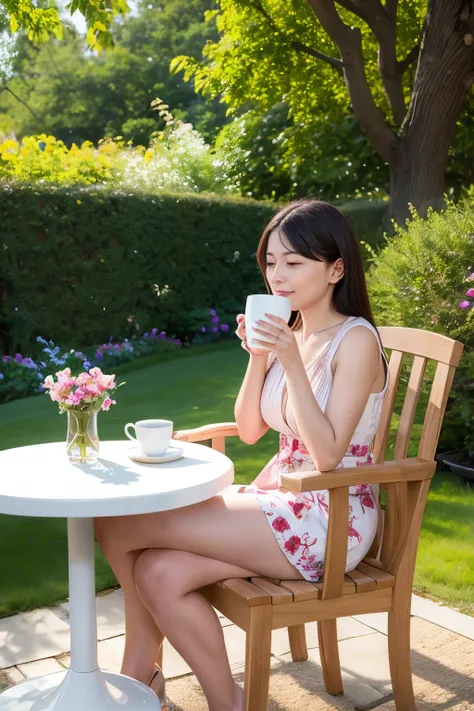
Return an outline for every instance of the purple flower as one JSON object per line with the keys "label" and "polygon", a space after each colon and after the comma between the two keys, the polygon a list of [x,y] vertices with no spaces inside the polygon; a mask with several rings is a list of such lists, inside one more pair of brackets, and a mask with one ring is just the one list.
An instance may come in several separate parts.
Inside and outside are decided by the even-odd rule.
{"label": "purple flower", "polygon": [[155,337],[156,337],[157,333],[158,333],[157,328],[153,328],[151,332],[152,336]]}
{"label": "purple flower", "polygon": [[148,338],[149,337],[149,333],[147,332],[146,331],[143,335],[144,338]]}
{"label": "purple flower", "polygon": [[212,331],[214,332],[218,332],[218,327],[216,326],[212,326]]}
{"label": "purple flower", "polygon": [[220,325],[220,328],[222,332],[228,332],[229,330],[229,326],[226,324],[224,323]]}
{"label": "purple flower", "polygon": [[118,343],[114,345],[114,347],[116,351],[120,351],[121,349],[120,343],[119,345]]}
{"label": "purple flower", "polygon": [[23,356],[21,354],[17,353],[15,356],[15,360],[20,363],[23,361]]}
{"label": "purple flower", "polygon": [[159,333],[159,338],[164,339],[166,338],[166,331],[163,331]]}
{"label": "purple flower", "polygon": [[214,309],[210,309],[209,313],[210,313],[211,316],[215,316],[216,315],[216,311]]}
{"label": "purple flower", "polygon": [[468,308],[470,306],[470,302],[465,300],[464,300],[460,302],[459,307],[463,309]]}
{"label": "purple flower", "polygon": [[24,358],[21,364],[25,367],[30,368],[38,369],[38,365],[30,358]]}
{"label": "purple flower", "polygon": [[211,320],[213,324],[218,324],[220,319],[219,320],[219,316],[215,315],[216,316],[213,316],[212,320]]}
{"label": "purple flower", "polygon": [[181,341],[179,339],[175,339],[173,342],[176,344],[174,345],[181,346]]}
{"label": "purple flower", "polygon": [[96,352],[96,358],[99,360],[103,360],[103,355],[101,350],[99,347]]}
{"label": "purple flower", "polygon": [[2,361],[5,363],[9,362],[11,359],[11,357],[7,355],[6,355],[2,357]]}
{"label": "purple flower", "polygon": [[207,328],[204,326],[201,327],[201,332],[204,333],[208,332],[207,331]]}
{"label": "purple flower", "polygon": [[474,288],[470,288],[466,293],[466,296],[471,298],[474,297]]}

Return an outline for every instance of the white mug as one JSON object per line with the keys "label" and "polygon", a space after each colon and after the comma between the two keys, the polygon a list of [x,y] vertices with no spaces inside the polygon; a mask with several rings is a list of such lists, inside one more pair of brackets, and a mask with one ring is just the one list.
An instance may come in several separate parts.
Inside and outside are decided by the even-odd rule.
{"label": "white mug", "polygon": [[245,313],[245,321],[247,344],[250,348],[262,348],[258,344],[254,343],[254,339],[265,340],[264,336],[253,331],[255,325],[257,320],[267,320],[264,314],[268,313],[281,318],[288,322],[291,315],[291,309],[290,300],[286,297],[276,295],[262,294],[257,295],[251,295],[247,297]]}
{"label": "white mug", "polygon": [[[173,421],[162,419],[149,419],[126,424],[124,430],[127,437],[132,441],[137,443],[141,452],[147,456],[154,457],[164,455],[169,446],[173,430]],[[136,440],[129,432],[129,428],[135,428]]]}

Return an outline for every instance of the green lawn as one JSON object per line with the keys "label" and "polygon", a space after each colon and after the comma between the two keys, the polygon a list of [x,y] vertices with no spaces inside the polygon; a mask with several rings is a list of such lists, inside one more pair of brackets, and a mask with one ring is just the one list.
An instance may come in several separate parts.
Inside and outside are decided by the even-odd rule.
{"label": "green lawn", "polygon": [[[224,343],[209,347],[197,347],[169,356],[149,357],[116,370],[127,383],[117,394],[118,404],[99,418],[100,439],[123,439],[123,425],[128,422],[150,417],[172,418],[177,429],[199,426],[208,423],[233,420],[233,405],[243,375],[247,355],[234,343]],[[432,485],[424,521],[416,574],[416,589],[474,614],[474,492],[461,487],[446,475],[438,473]],[[63,600],[67,597],[67,553],[65,520],[0,516],[0,616]],[[0,405],[0,448],[65,439],[66,416],[59,416],[56,406],[45,395]],[[277,449],[276,433],[270,433],[256,445],[249,447],[237,441],[229,441],[228,454],[236,464],[236,483],[246,483],[252,480]],[[97,550],[97,590],[110,586],[116,581],[101,555]]]}

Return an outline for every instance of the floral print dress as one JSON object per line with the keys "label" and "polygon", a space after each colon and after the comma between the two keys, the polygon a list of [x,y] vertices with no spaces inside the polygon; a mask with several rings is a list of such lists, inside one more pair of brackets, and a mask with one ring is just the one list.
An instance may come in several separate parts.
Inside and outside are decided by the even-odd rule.
{"label": "floral print dress", "polygon": [[[262,416],[270,427],[280,432],[279,452],[269,462],[251,485],[240,489],[240,493],[254,495],[258,501],[269,525],[283,553],[307,581],[316,582],[323,576],[329,512],[329,492],[325,490],[297,493],[278,490],[279,475],[283,473],[314,470],[314,464],[298,433],[296,423],[287,400],[284,370],[278,360],[274,359],[267,373],[261,400]],[[376,534],[378,513],[376,503],[378,487],[369,483],[349,488],[348,550],[346,564],[346,572],[354,569],[367,553]],[[383,399],[388,385],[388,377],[382,392],[370,394],[366,407],[346,453],[337,468],[370,465],[372,461],[371,446],[379,424]],[[333,340],[329,342],[317,358],[306,366],[307,374],[317,401],[324,413],[327,404],[332,383],[331,362],[345,334],[354,326],[364,326],[373,331],[380,343],[379,338],[373,326],[362,317],[349,317]],[[380,345],[382,355],[386,362],[385,353]]]}

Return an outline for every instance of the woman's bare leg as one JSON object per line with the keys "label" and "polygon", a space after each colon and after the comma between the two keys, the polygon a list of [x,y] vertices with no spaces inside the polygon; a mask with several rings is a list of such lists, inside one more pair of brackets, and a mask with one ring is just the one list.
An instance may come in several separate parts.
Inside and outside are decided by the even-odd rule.
{"label": "woman's bare leg", "polygon": [[226,650],[223,631],[217,615],[211,605],[197,590],[206,585],[230,577],[246,577],[254,575],[253,571],[192,553],[163,549],[148,549],[139,556],[135,569],[135,580],[143,601],[168,640],[193,670],[206,696],[210,711],[243,711],[243,691],[234,683]]}
{"label": "woman's bare leg", "polygon": [[[189,552],[260,575],[278,578],[301,579],[299,572],[293,567],[282,553],[254,496],[246,494],[216,497],[200,504],[173,510],[138,516],[111,517],[96,519],[96,533],[103,551],[113,567],[113,559],[121,569],[126,565],[118,562],[128,554],[147,549],[167,549]],[[130,596],[134,627],[126,641],[127,674],[131,674],[130,665],[138,664],[140,668],[132,675],[143,681],[150,673],[151,653],[144,654],[143,640],[146,640],[146,649],[150,649],[153,641],[146,615],[140,612],[136,597]],[[204,689],[209,702],[213,704],[214,692],[220,698],[220,690],[212,686]],[[208,677],[205,669],[198,670],[192,663],[190,667],[204,681]],[[217,646],[214,663],[218,664],[222,648]],[[148,602],[155,612],[157,619],[162,616],[147,597]],[[215,580],[223,579],[230,576],[222,571]],[[227,708],[232,708],[235,699],[227,699]],[[160,585],[155,597],[161,594]],[[247,572],[242,572],[241,577],[247,577]],[[231,576],[238,577],[234,571]],[[216,711],[224,711],[224,707]]]}
{"label": "woman's bare leg", "polygon": [[107,559],[124,593],[125,615],[125,647],[121,670],[122,673],[147,684],[151,676],[158,653],[163,640],[163,635],[157,626],[150,612],[146,609],[136,588],[134,577],[134,569],[136,561],[142,551],[125,552],[111,547],[107,553]]}

